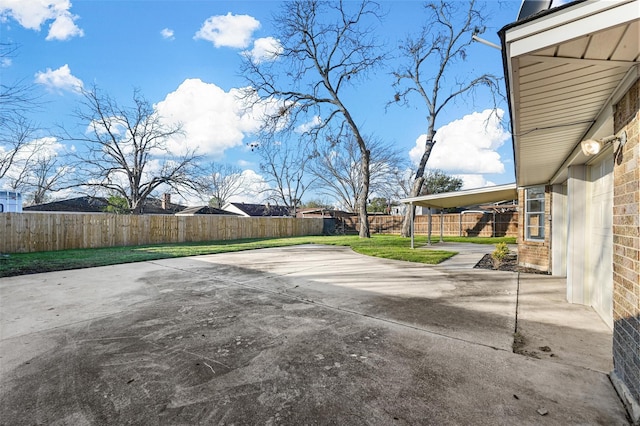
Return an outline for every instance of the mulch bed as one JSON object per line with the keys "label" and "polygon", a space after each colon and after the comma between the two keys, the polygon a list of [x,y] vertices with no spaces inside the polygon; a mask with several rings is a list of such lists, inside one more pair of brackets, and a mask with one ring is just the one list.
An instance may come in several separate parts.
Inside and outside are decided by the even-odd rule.
{"label": "mulch bed", "polygon": [[548,275],[548,273],[543,271],[527,267],[519,266],[518,263],[516,254],[509,254],[503,261],[498,268],[494,268],[493,262],[491,254],[487,254],[473,267],[476,268],[494,270],[517,272],[529,273],[542,274]]}

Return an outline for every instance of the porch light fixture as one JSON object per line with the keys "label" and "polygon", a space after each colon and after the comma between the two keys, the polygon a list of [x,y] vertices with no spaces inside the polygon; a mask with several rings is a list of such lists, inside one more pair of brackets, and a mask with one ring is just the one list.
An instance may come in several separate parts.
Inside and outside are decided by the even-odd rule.
{"label": "porch light fixture", "polygon": [[617,150],[621,147],[625,145],[627,137],[625,130],[618,136],[614,135],[603,138],[599,140],[592,139],[581,141],[581,147],[582,151],[585,156],[590,156],[598,154],[607,143],[614,143],[618,142],[620,144],[615,148],[617,152]]}

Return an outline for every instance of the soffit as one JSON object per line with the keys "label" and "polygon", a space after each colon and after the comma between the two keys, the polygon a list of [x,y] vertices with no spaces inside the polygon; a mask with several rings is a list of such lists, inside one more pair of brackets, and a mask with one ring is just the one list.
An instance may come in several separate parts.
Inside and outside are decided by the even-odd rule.
{"label": "soffit", "polygon": [[[586,162],[586,157],[575,150],[584,137],[602,137],[613,133],[612,119],[602,119],[602,115],[611,115],[611,108],[607,108],[625,76],[639,62],[640,18],[640,5],[638,1],[610,2],[583,3],[556,16],[551,15],[540,18],[542,22],[530,21],[524,28],[516,27],[506,31],[507,58],[517,184],[523,186],[549,182],[567,164],[568,158],[573,164]],[[551,20],[545,28],[545,19]]]}
{"label": "soffit", "polygon": [[434,208],[447,208],[460,207],[498,202],[501,201],[518,199],[517,194],[516,183],[501,185],[453,192],[434,194],[404,199],[401,202],[418,206]]}

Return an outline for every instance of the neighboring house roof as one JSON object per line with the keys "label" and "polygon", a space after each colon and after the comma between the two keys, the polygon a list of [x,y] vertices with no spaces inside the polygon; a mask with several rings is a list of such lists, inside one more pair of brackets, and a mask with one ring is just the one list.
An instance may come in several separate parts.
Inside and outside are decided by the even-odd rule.
{"label": "neighboring house roof", "polygon": [[517,199],[517,191],[515,182],[510,184],[500,185],[445,193],[441,193],[403,199],[402,198],[401,202],[418,206],[437,208],[448,208],[477,205],[482,204]]}
{"label": "neighboring house roof", "polygon": [[290,209],[284,206],[265,204],[255,204],[231,202],[223,206],[223,210],[232,212],[249,217],[272,216],[290,216]]}
{"label": "neighboring house roof", "polygon": [[332,217],[339,217],[356,215],[353,213],[345,212],[345,211],[327,208],[308,208],[304,209],[299,209],[296,216],[301,217],[323,216]]}
{"label": "neighboring house roof", "polygon": [[[74,198],[25,207],[24,206],[23,211],[73,212],[84,213],[103,213],[108,205],[107,199],[102,197],[97,197],[83,196]],[[166,209],[162,209],[162,200],[153,198],[145,201],[143,208],[143,214],[173,214],[183,210],[185,206],[169,203]]]}
{"label": "neighboring house roof", "polygon": [[553,8],[507,26],[500,30],[504,66],[510,109],[517,184],[523,186],[560,183],[566,180],[569,166],[583,164],[588,160],[580,148],[580,142],[586,139],[599,139],[614,134],[612,107],[640,76],[638,53],[640,26],[640,9],[638,1],[592,1],[571,3],[558,8]]}
{"label": "neighboring house roof", "polygon": [[175,214],[178,216],[205,215],[224,215],[237,216],[239,214],[209,206],[198,206],[196,207],[188,207],[181,211]]}
{"label": "neighboring house roof", "polygon": [[97,197],[83,196],[64,200],[54,201],[52,202],[24,207],[22,211],[39,211],[62,212],[94,212],[99,213],[104,212],[104,209],[108,206],[106,199],[101,197]]}
{"label": "neighboring house roof", "polygon": [[162,205],[163,203],[162,199],[152,198],[147,198],[143,206],[142,213],[145,214],[174,214],[183,210],[187,207],[186,206],[169,202],[164,209]]}

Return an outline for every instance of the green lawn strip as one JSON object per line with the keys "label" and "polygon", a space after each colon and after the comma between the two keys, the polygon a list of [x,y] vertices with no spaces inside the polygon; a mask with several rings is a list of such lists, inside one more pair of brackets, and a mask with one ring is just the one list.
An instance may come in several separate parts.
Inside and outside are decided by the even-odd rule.
{"label": "green lawn strip", "polygon": [[[410,248],[410,240],[396,235],[375,235],[370,239],[361,239],[357,236],[315,236],[269,239],[253,239],[139,246],[131,247],[118,247],[15,254],[0,256],[0,277],[92,267],[161,259],[231,252],[261,248],[280,247],[303,244],[325,244],[351,247],[356,252],[367,255],[392,259],[431,264],[437,264],[457,253],[438,250],[414,250]],[[418,236],[415,245],[425,245],[426,237]]]}

